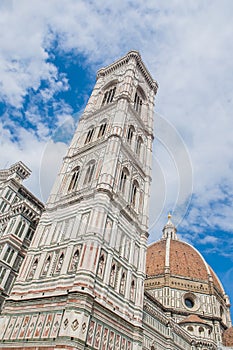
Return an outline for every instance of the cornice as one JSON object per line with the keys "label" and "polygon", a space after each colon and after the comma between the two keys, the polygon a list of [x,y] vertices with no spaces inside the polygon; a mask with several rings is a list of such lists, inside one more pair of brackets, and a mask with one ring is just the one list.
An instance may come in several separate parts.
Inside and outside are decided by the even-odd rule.
{"label": "cornice", "polygon": [[137,66],[143,75],[149,86],[154,92],[156,95],[158,87],[158,84],[152,77],[142,60],[139,52],[135,50],[131,50],[133,51],[130,51],[124,56],[113,63],[104,68],[100,69],[97,73],[97,79],[102,76],[105,76],[112,73],[113,72],[117,69],[128,63],[131,58],[135,59]]}

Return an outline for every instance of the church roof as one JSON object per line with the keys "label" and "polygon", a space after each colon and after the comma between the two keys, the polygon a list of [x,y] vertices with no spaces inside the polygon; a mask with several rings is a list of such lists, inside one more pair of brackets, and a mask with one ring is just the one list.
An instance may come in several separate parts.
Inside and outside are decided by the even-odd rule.
{"label": "church roof", "polygon": [[231,346],[232,348],[233,344],[233,327],[228,328],[226,331],[225,330],[222,337],[223,345],[226,346]]}
{"label": "church roof", "polygon": [[[163,230],[163,235],[162,239],[150,245],[147,250],[146,271],[147,277],[150,278],[168,273],[172,276],[184,278],[187,280],[193,280],[210,284],[211,282],[220,294],[224,295],[225,293],[220,281],[214,272],[207,263],[199,251],[189,244],[179,240],[176,234],[176,229],[171,220],[171,215]],[[207,288],[205,284],[205,291]]]}

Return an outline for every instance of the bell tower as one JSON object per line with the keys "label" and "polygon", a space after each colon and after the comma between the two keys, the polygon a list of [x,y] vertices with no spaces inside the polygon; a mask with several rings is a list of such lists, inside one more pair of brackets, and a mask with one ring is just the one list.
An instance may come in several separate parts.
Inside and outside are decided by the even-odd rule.
{"label": "bell tower", "polygon": [[0,322],[0,338],[2,342],[2,348],[12,346],[16,349],[22,349],[27,344],[32,349],[41,349],[48,345],[50,349],[61,347],[68,349],[121,349],[130,350],[142,348],[142,316],[144,289],[146,244],[148,235],[148,211],[151,176],[153,128],[154,98],[158,87],[143,63],[138,52],[130,51],[127,55],[110,65],[98,71],[96,84],[80,121],[49,198],[29,251],[20,270],[19,276],[9,299],[6,304]]}

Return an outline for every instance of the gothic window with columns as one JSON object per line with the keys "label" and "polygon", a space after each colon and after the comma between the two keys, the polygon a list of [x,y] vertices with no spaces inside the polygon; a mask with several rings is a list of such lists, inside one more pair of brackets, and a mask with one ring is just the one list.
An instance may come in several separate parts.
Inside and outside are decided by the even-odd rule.
{"label": "gothic window with columns", "polygon": [[122,272],[120,283],[120,287],[119,291],[121,294],[125,294],[126,278],[126,272],[124,272],[126,271]]}
{"label": "gothic window with columns", "polygon": [[34,277],[36,269],[37,269],[38,263],[38,258],[36,258],[33,263],[29,272],[28,278],[31,279]]}
{"label": "gothic window with columns", "polygon": [[135,297],[135,280],[132,280],[130,290],[130,300],[133,301],[134,301]]}
{"label": "gothic window with columns", "polygon": [[77,270],[80,254],[80,248],[76,249],[72,257],[70,265],[70,270],[71,272],[75,272]]}
{"label": "gothic window with columns", "polygon": [[116,86],[113,86],[110,88],[106,91],[105,90],[104,96],[102,101],[102,105],[106,105],[112,102],[116,91]]}
{"label": "gothic window with columns", "polygon": [[78,180],[80,173],[80,167],[79,166],[75,167],[72,171],[72,175],[70,183],[68,188],[68,192],[70,192],[75,189],[76,189]]}
{"label": "gothic window with columns", "polygon": [[88,132],[85,140],[84,144],[90,143],[92,140],[94,133],[94,129],[95,131],[94,127],[91,127]]}
{"label": "gothic window with columns", "polygon": [[58,260],[55,271],[55,273],[59,273],[61,270],[63,264],[64,258],[64,253],[61,253]]}
{"label": "gothic window with columns", "polygon": [[138,136],[136,143],[136,153],[139,157],[140,155],[143,141],[141,136]]}
{"label": "gothic window with columns", "polygon": [[105,135],[107,124],[106,122],[102,122],[102,124],[100,125],[98,133],[97,138],[103,137]]}
{"label": "gothic window with columns", "polygon": [[102,252],[99,259],[98,269],[98,273],[97,273],[100,278],[103,278],[105,268],[106,260],[106,254],[103,252]]}
{"label": "gothic window with columns", "polygon": [[2,266],[0,266],[0,284],[1,284],[4,278],[6,273],[6,269]]}
{"label": "gothic window with columns", "polygon": [[112,263],[110,274],[110,286],[114,288],[115,286],[116,277],[117,267],[116,263],[114,263],[116,262]]}
{"label": "gothic window with columns", "polygon": [[29,228],[26,234],[25,238],[29,240],[30,241],[32,241],[32,239],[34,235],[35,230],[33,228]]}
{"label": "gothic window with columns", "polygon": [[5,262],[10,263],[12,259],[14,253],[14,249],[8,246],[8,247],[4,255],[3,259]]}
{"label": "gothic window with columns", "polygon": [[131,194],[130,203],[135,209],[136,203],[137,194],[139,187],[139,185],[137,180],[134,180],[132,185]]}
{"label": "gothic window with columns", "polygon": [[14,192],[10,189],[8,189],[5,195],[5,197],[9,202],[10,200],[11,199]]}
{"label": "gothic window with columns", "polygon": [[20,239],[21,237],[26,225],[25,221],[21,220],[18,225],[15,231],[15,235],[17,235]]}
{"label": "gothic window with columns", "polygon": [[125,191],[127,178],[129,176],[129,172],[127,168],[125,167],[124,167],[121,172],[119,186],[119,191],[123,193],[124,195]]}
{"label": "gothic window with columns", "polygon": [[2,212],[2,214],[5,210],[7,206],[7,201],[6,203],[3,199],[0,205],[0,212]]}
{"label": "gothic window with columns", "polygon": [[92,180],[94,172],[95,164],[95,160],[93,160],[91,161],[87,164],[85,177],[84,179],[84,183],[83,183],[84,185],[89,184]]}
{"label": "gothic window with columns", "polygon": [[49,255],[46,260],[44,264],[44,266],[41,274],[42,276],[46,276],[48,272],[50,266],[51,260],[51,255]]}
{"label": "gothic window with columns", "polygon": [[138,90],[135,94],[134,103],[134,108],[139,114],[139,115],[141,114],[142,104],[142,98],[139,93]]}
{"label": "gothic window with columns", "polygon": [[131,144],[132,142],[132,140],[135,130],[134,126],[130,125],[128,129],[127,138],[128,143]]}
{"label": "gothic window with columns", "polygon": [[8,229],[8,233],[12,233],[11,232],[16,221],[16,218],[12,218],[10,222],[9,228]]}
{"label": "gothic window with columns", "polygon": [[19,253],[15,261],[13,266],[14,270],[18,272],[23,261],[23,255],[22,257]]}

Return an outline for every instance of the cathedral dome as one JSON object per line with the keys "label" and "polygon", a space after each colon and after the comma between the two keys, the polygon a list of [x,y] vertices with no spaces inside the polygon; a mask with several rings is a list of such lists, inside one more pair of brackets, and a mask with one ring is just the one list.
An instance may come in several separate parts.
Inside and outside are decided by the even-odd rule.
{"label": "cathedral dome", "polygon": [[233,327],[231,327],[227,329],[223,334],[223,345],[225,346],[229,346],[227,347],[231,346],[232,348],[233,344]]}
{"label": "cathedral dome", "polygon": [[[156,277],[168,275],[172,278],[173,276],[177,279],[171,279],[170,284],[174,286],[177,289],[195,289],[196,292],[202,292],[206,294],[211,294],[215,293],[224,297],[225,293],[220,281],[209,265],[208,265],[203,257],[194,247],[187,243],[179,240],[176,234],[176,229],[171,220],[171,215],[163,230],[163,235],[162,239],[150,245],[147,250],[146,271],[147,279],[153,279],[156,275]],[[158,283],[163,284],[161,279]]]}

